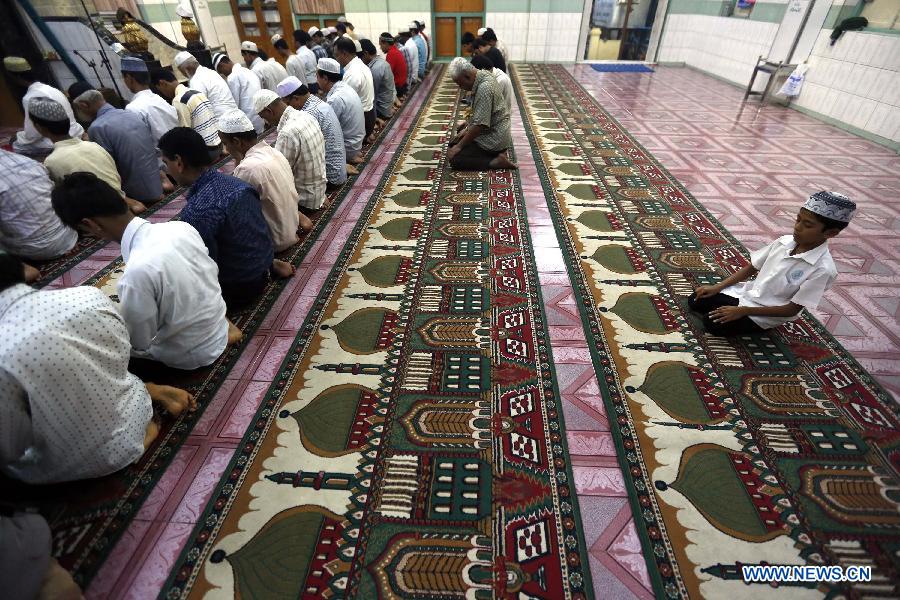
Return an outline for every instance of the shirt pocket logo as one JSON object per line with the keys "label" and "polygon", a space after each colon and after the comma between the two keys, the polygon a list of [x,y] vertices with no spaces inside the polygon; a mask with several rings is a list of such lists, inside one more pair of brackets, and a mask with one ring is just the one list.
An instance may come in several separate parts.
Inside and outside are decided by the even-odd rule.
{"label": "shirt pocket logo", "polygon": [[789,271],[787,275],[788,283],[795,284],[801,280],[805,274],[805,270],[801,269],[794,269]]}

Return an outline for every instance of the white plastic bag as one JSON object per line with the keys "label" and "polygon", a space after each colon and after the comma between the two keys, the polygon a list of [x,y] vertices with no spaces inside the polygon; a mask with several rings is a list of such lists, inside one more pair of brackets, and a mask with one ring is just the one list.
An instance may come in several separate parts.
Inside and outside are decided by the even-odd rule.
{"label": "white plastic bag", "polygon": [[794,97],[799,96],[803,82],[805,78],[805,73],[808,67],[805,63],[800,63],[785,81],[777,94],[788,97]]}

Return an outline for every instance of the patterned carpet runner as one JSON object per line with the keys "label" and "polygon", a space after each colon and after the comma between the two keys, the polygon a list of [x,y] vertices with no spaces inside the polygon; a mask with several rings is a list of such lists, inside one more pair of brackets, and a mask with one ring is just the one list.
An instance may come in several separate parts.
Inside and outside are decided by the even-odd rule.
{"label": "patterned carpet runner", "polygon": [[583,598],[591,590],[548,339],[518,176],[510,172],[452,173],[444,158],[451,125],[457,117],[458,88],[445,76],[413,126],[344,247],[235,456],[201,516],[161,595],[170,598],[216,596],[331,598]]}
{"label": "patterned carpet runner", "polygon": [[[694,286],[711,283],[746,264],[746,250],[559,65],[515,66],[517,92],[527,114],[526,127],[584,323],[613,432],[655,593],[660,598],[746,598],[900,597],[900,431],[897,405],[810,315],[767,335],[730,340],[706,335],[699,320],[686,309],[686,299]],[[741,566],[762,564],[871,566],[871,582],[794,583],[746,585],[741,579]]]}
{"label": "patterned carpet runner", "polygon": [[[260,326],[290,280],[272,280],[255,303],[238,313],[228,315],[244,334],[243,343],[229,348],[209,367],[190,372],[176,371],[161,368],[152,376],[153,383],[174,385],[189,390],[196,398],[200,408],[177,419],[163,418],[159,437],[138,463],[122,471],[100,479],[49,486],[27,486],[0,476],[0,484],[4,490],[4,498],[37,508],[47,517],[54,535],[54,555],[82,587],[86,587],[131,521],[140,511],[143,504],[187,437],[203,416],[204,410],[237,363],[254,333]],[[329,193],[323,208],[311,215],[315,226],[298,243],[276,256],[296,266],[302,262],[358,177],[353,175],[343,187]],[[84,283],[101,288],[116,302],[116,284],[125,267],[120,256]],[[380,143],[389,136],[390,122],[373,145],[366,147],[366,158],[370,158]],[[184,195],[187,191],[180,189],[154,207],[154,211]],[[234,169],[229,158],[218,166],[221,171],[229,173]],[[92,253],[104,244],[93,240],[94,247],[85,244],[85,252]],[[56,276],[75,263],[60,264]],[[273,132],[266,138],[272,143],[275,137]]]}

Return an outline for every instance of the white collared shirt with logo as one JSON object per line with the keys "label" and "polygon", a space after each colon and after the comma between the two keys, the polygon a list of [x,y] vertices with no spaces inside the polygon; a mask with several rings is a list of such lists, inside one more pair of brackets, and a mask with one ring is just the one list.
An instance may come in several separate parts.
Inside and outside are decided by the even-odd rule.
{"label": "white collared shirt with logo", "polygon": [[[796,244],[792,235],[788,234],[777,239],[767,246],[751,253],[751,263],[758,271],[755,279],[727,287],[722,293],[739,299],[739,306],[758,307],[782,306],[792,302],[811,310],[817,307],[826,290],[830,288],[837,275],[837,270],[826,242],[809,251],[791,256]],[[792,317],[750,316],[762,328],[773,328],[785,322],[797,319],[799,314]]]}

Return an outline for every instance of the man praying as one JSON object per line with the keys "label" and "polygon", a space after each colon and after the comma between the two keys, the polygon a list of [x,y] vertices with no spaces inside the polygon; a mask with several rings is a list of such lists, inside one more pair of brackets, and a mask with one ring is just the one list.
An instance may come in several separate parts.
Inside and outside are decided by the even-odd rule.
{"label": "man praying", "polygon": [[365,134],[365,121],[362,104],[357,93],[342,80],[340,64],[336,60],[327,58],[318,60],[317,76],[319,85],[326,95],[326,101],[332,108],[340,123],[343,134],[346,162],[350,165],[356,165],[362,163],[363,159],[360,152]]}

